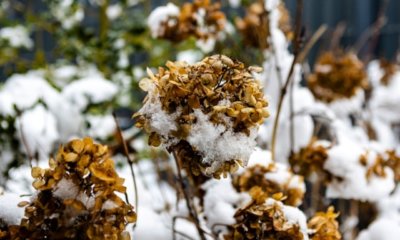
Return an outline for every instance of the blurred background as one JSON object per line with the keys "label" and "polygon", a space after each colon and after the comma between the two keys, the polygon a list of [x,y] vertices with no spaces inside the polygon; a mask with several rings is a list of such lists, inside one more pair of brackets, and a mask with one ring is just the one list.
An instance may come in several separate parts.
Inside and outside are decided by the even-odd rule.
{"label": "blurred background", "polygon": [[[73,55],[74,47],[79,49],[79,40],[87,40],[86,44],[93,44],[100,49],[104,49],[108,46],[102,41],[97,42],[90,37],[97,35],[103,27],[112,28],[113,30],[124,29],[137,36],[145,32],[145,17],[156,7],[168,3],[168,1],[160,0],[148,0],[144,1],[134,0],[104,0],[107,6],[119,6],[109,10],[103,9],[99,3],[104,1],[92,0],[81,0],[77,1],[69,0],[64,1],[63,5],[73,4],[83,8],[83,17],[78,27],[67,33],[72,38],[64,42],[61,33],[57,29],[57,25],[50,25],[51,21],[46,22],[46,19],[50,19],[50,12],[56,12],[51,6],[61,1],[35,0],[4,0],[0,4],[3,11],[0,15],[0,28],[17,23],[27,25],[32,30],[30,34],[34,42],[32,49],[20,51],[19,56],[20,60],[38,60],[37,65],[44,62],[53,62],[61,56]],[[364,45],[360,52],[360,56],[371,54],[375,57],[384,57],[390,60],[394,60],[399,46],[400,18],[399,12],[400,8],[400,1],[388,0],[304,0],[304,10],[303,14],[305,31],[309,36],[322,24],[327,24],[332,31],[341,23],[345,24],[345,31],[341,39],[341,44],[346,47],[353,46],[376,20],[382,10],[386,18],[386,22],[376,40]],[[141,44],[136,41],[131,44],[135,54],[129,54],[129,61],[131,65],[139,64],[148,60],[148,52],[140,46]],[[329,32],[312,51],[310,55],[310,63],[314,62],[317,52],[326,47],[331,36]],[[244,16],[244,10],[240,8],[230,8],[227,0],[221,1],[225,12],[231,16]],[[0,65],[0,82],[11,72],[15,72],[10,65],[5,63]],[[291,15],[293,23],[296,5],[296,0],[284,0]],[[115,14],[115,21],[102,22],[102,15]],[[178,5],[186,1],[178,0],[171,1]],[[3,49],[1,55],[8,57]],[[60,53],[62,47],[67,48]],[[123,12],[123,16],[117,16]],[[110,24],[110,26],[104,26],[104,24]],[[118,34],[117,30],[113,34]]]}

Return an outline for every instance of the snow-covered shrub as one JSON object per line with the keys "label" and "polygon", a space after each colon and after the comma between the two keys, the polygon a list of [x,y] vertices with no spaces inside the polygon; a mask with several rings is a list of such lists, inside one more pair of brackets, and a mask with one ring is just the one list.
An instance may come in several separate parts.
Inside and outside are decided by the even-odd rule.
{"label": "snow-covered shrub", "polygon": [[168,70],[160,68],[158,74],[154,75],[149,69],[149,77],[142,80],[140,85],[148,94],[141,110],[135,114],[137,121],[136,126],[144,129],[150,134],[149,145],[156,146],[162,144],[171,152],[181,157],[184,168],[198,176],[200,172],[217,177],[236,170],[238,165],[245,166],[256,144],[255,140],[258,127],[269,114],[266,108],[268,104],[257,81],[253,77],[252,72],[259,69],[255,67],[245,68],[244,64],[238,61],[234,61],[224,55],[214,55],[192,65],[182,62],[167,62]]}
{"label": "snow-covered shrub", "polygon": [[41,239],[45,238],[56,239],[129,239],[129,233],[125,231],[126,224],[136,222],[136,215],[132,206],[124,201],[116,193],[126,193],[126,188],[123,184],[125,179],[119,177],[115,170],[113,160],[109,158],[109,154],[107,146],[96,144],[89,137],[82,140],[74,139],[65,146],[61,146],[55,159],[49,159],[49,168],[44,169],[39,167],[32,167],[32,176],[35,180],[32,184],[37,191],[30,201],[21,202],[18,206],[25,207],[25,215],[17,226],[18,231],[11,231],[5,236],[14,239]]}

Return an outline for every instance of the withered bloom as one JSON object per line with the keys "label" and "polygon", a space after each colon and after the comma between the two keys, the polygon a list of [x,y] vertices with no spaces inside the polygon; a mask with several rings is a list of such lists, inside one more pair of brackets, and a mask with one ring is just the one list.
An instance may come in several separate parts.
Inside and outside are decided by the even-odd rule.
{"label": "withered bloom", "polygon": [[316,139],[312,139],[308,145],[302,148],[297,152],[291,154],[289,158],[289,162],[292,168],[296,173],[306,177],[313,173],[319,173],[326,172],[324,169],[324,164],[328,157],[328,148],[317,142]]}
{"label": "withered bloom", "polygon": [[149,78],[143,79],[140,83],[141,88],[148,92],[141,110],[135,114],[136,126],[143,129],[150,134],[149,145],[156,146],[162,144],[171,152],[178,154],[186,169],[196,175],[203,173],[217,177],[224,173],[235,171],[238,165],[246,165],[249,157],[253,150],[258,127],[269,114],[266,108],[268,104],[263,95],[259,82],[254,79],[252,72],[261,70],[257,67],[245,67],[243,63],[221,55],[214,55],[192,65],[182,62],[166,62],[167,69],[159,68],[157,75],[148,70]]}
{"label": "withered bloom", "polygon": [[384,74],[383,75],[380,80],[381,84],[385,85],[386,87],[390,82],[392,77],[399,69],[398,65],[395,63],[393,63],[385,59],[380,59],[379,64],[380,64],[380,68],[382,69]]}
{"label": "withered bloom", "polygon": [[[255,187],[262,189],[270,198],[273,194],[281,193],[286,197],[283,201],[284,204],[293,206],[297,206],[301,204],[305,193],[305,188],[302,176],[294,175],[288,170],[284,170],[283,169],[284,173],[278,172],[277,167],[275,163],[272,163],[267,166],[257,165],[248,168],[241,174],[233,176],[233,180],[232,183],[236,190],[240,192],[245,192]],[[274,176],[273,174],[280,174],[281,178],[286,176],[286,179],[281,179],[282,182],[278,182],[273,180],[274,179],[270,176]],[[268,175],[269,172],[272,175]]]}
{"label": "withered bloom", "polygon": [[282,195],[278,194],[274,195],[275,200],[271,198],[267,200],[267,194],[259,187],[254,187],[250,190],[250,194],[253,200],[245,207],[238,210],[235,214],[236,223],[230,227],[230,232],[224,236],[226,240],[231,239],[257,239],[264,240],[275,239],[282,240],[286,239],[301,240],[305,238],[298,224],[288,221],[285,215],[284,210],[285,206],[280,202]]}
{"label": "withered bloom", "polygon": [[41,239],[45,238],[52,239],[130,239],[129,233],[124,230],[128,223],[136,222],[136,215],[132,206],[126,203],[115,192],[125,193],[126,189],[123,185],[124,179],[120,178],[115,170],[113,160],[109,158],[107,146],[96,144],[89,137],[82,140],[77,139],[70,142],[65,146],[61,146],[55,159],[49,159],[50,168],[44,169],[37,167],[32,168],[33,186],[38,191],[36,197],[30,202],[21,203],[21,206],[25,206],[25,216],[22,220],[17,234],[20,239]]}
{"label": "withered bloom", "polygon": [[[216,38],[217,34],[225,28],[226,18],[224,13],[220,9],[220,3],[213,3],[209,0],[196,0],[191,3],[185,3],[179,10],[175,5],[170,4],[157,10],[157,8],[149,17],[149,26],[152,32],[152,36],[155,38],[167,39],[174,42],[179,42],[192,36],[198,39],[206,40],[209,38]],[[165,19],[159,20],[161,14],[166,14]]]}
{"label": "withered bloom", "polygon": [[[243,37],[245,44],[251,46],[258,48],[265,49],[269,48],[269,44],[268,39],[271,35],[270,30],[270,19],[269,12],[265,8],[264,4],[259,2],[255,2],[250,5],[247,10],[246,15],[243,19],[238,17],[236,20],[236,25]],[[284,33],[289,40],[292,38],[292,33],[289,13],[282,1],[278,6],[278,10],[280,14],[278,24],[278,26]]]}
{"label": "withered bloom", "polygon": [[312,240],[339,240],[342,238],[339,229],[339,225],[336,219],[339,215],[339,214],[334,212],[334,208],[333,207],[329,207],[326,213],[324,212],[317,212],[308,222],[308,227],[312,230],[310,238]]}
{"label": "withered bloom", "polygon": [[326,52],[320,56],[317,61],[314,68],[314,73],[309,76],[308,81],[308,87],[316,98],[322,101],[329,103],[336,100],[350,98],[356,95],[357,91],[364,89],[368,86],[366,75],[363,64],[354,53],[339,54],[335,54],[331,52]]}

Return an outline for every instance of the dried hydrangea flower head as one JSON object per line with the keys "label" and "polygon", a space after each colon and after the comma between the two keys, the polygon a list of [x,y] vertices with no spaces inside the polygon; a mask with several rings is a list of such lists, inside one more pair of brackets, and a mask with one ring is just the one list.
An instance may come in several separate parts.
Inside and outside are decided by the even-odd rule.
{"label": "dried hydrangea flower head", "polygon": [[294,172],[303,176],[307,177],[314,173],[327,173],[324,169],[324,164],[328,157],[328,147],[324,146],[324,144],[319,143],[314,137],[308,145],[302,148],[297,152],[291,154],[289,158],[289,162]]}
{"label": "dried hydrangea flower head", "polygon": [[360,61],[354,53],[340,54],[336,55],[332,52],[324,52],[318,59],[314,68],[314,73],[309,76],[308,81],[308,87],[316,98],[322,101],[329,103],[336,100],[350,98],[356,95],[357,91],[361,89],[365,89],[368,85],[363,63]]}
{"label": "dried hydrangea flower head", "polygon": [[19,233],[22,238],[37,239],[47,238],[52,239],[130,239],[129,233],[124,230],[128,223],[136,222],[136,215],[131,205],[124,202],[115,192],[125,193],[126,189],[123,185],[124,179],[120,178],[115,170],[113,160],[109,158],[107,146],[96,144],[89,137],[82,140],[77,139],[70,142],[65,146],[61,146],[55,159],[49,159],[50,168],[44,169],[37,167],[32,168],[33,186],[38,191],[36,197],[30,202],[20,204],[26,205],[25,216],[22,220]]}
{"label": "dried hydrangea flower head", "polygon": [[179,42],[193,36],[199,39],[205,40],[209,38],[215,38],[219,32],[220,32],[224,29],[226,21],[225,14],[220,11],[220,3],[213,3],[209,0],[196,0],[191,3],[185,3],[180,9],[171,3],[166,6],[160,7],[154,10],[149,17],[148,23],[154,38],[158,38],[167,39],[174,42]]}
{"label": "dried hydrangea flower head", "polygon": [[[244,43],[247,45],[258,48],[265,49],[269,48],[268,38],[270,37],[270,25],[269,12],[266,10],[263,2],[255,2],[248,7],[246,15],[243,19],[239,18],[236,19],[236,25],[241,33],[244,39]],[[280,14],[279,19],[278,26],[284,33],[289,40],[293,36],[290,21],[290,15],[283,2],[278,4],[278,9]]]}
{"label": "dried hydrangea flower head", "polygon": [[226,240],[231,239],[258,239],[262,240],[277,239],[282,239],[300,240],[304,239],[304,234],[301,230],[300,225],[294,221],[290,221],[285,214],[285,208],[294,208],[283,205],[281,201],[283,195],[279,194],[274,195],[273,198],[267,198],[267,194],[259,187],[255,187],[250,190],[250,194],[253,200],[246,206],[238,210],[234,216],[237,224],[232,225],[230,231],[225,237]]}
{"label": "dried hydrangea flower head", "polygon": [[255,187],[259,187],[261,189],[270,197],[275,194],[281,193],[286,197],[283,201],[284,204],[294,206],[299,206],[302,202],[304,196],[305,190],[305,186],[304,181],[302,176],[292,174],[289,169],[281,169],[274,163],[272,163],[267,166],[259,165],[255,165],[248,168],[241,174],[234,175],[232,183],[235,189],[240,192],[245,192]]}
{"label": "dried hydrangea flower head", "polygon": [[263,92],[258,81],[254,79],[252,72],[262,70],[257,67],[245,67],[243,63],[221,55],[215,55],[206,58],[199,62],[192,65],[182,62],[166,62],[167,69],[159,68],[157,75],[148,70],[149,78],[143,79],[140,83],[141,88],[147,92],[143,107],[134,116],[136,120],[136,126],[143,129],[150,134],[149,145],[156,146],[162,144],[170,151],[178,154],[185,168],[196,175],[203,173],[217,177],[224,173],[236,171],[238,164],[245,166],[256,144],[255,140],[259,126],[269,114],[266,108],[268,104],[264,97]]}
{"label": "dried hydrangea flower head", "polygon": [[328,212],[317,212],[308,222],[308,226],[310,230],[312,230],[310,238],[312,240],[339,240],[341,239],[341,235],[339,229],[339,225],[336,219],[339,215],[339,213],[335,213],[333,207],[329,207],[327,211]]}
{"label": "dried hydrangea flower head", "polygon": [[376,154],[373,159],[371,164],[369,160],[369,156],[368,151],[360,156],[359,161],[363,166],[367,168],[366,173],[366,178],[369,179],[373,176],[382,177],[387,177],[387,172],[389,168],[393,171],[394,175],[394,179],[396,182],[400,181],[400,156],[397,155],[395,150],[388,150],[383,153]]}
{"label": "dried hydrangea flower head", "polygon": [[379,63],[380,67],[383,71],[383,75],[380,80],[381,84],[385,85],[386,87],[390,82],[392,77],[399,69],[398,65],[395,63],[393,63],[385,59],[380,59]]}

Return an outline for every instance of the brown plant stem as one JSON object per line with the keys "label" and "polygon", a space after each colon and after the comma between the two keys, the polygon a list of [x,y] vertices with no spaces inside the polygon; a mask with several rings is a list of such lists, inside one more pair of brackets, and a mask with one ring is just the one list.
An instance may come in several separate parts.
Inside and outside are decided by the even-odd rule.
{"label": "brown plant stem", "polygon": [[181,166],[181,160],[175,150],[173,150],[173,154],[175,161],[177,169],[177,174],[180,187],[185,199],[186,205],[188,209],[190,216],[192,219],[198,231],[201,240],[206,240],[206,238],[202,229],[200,225],[200,223],[197,212],[194,208],[194,207],[190,199],[188,192],[187,192],[181,172],[182,167]]}
{"label": "brown plant stem", "polygon": [[[292,63],[285,83],[281,90],[280,96],[278,101],[278,105],[276,115],[274,121],[272,137],[271,144],[271,154],[272,160],[276,159],[275,153],[278,128],[279,120],[283,104],[284,98],[290,85],[292,81],[292,76],[294,72],[295,65],[298,63],[302,63],[305,59],[312,47],[323,34],[327,29],[326,25],[322,25],[313,35],[302,50],[301,52],[296,52]],[[301,42],[295,41],[299,44]]]}
{"label": "brown plant stem", "polygon": [[[134,205],[136,209],[136,213],[138,216],[138,207],[139,203],[138,194],[138,190],[135,173],[133,168],[133,164],[134,162],[129,155],[129,153],[127,145],[122,134],[122,131],[120,127],[116,116],[114,112],[113,114],[113,117],[116,125],[117,131],[118,136],[123,145],[124,153],[126,157],[127,162],[129,166],[132,177],[133,185],[135,193],[135,203]],[[129,204],[129,200],[127,194],[125,194],[126,199],[128,204]],[[135,225],[133,226],[136,226],[136,222]]]}
{"label": "brown plant stem", "polygon": [[289,71],[286,81],[284,85],[281,89],[280,95],[278,103],[277,110],[274,122],[273,129],[271,145],[271,154],[272,160],[276,160],[275,152],[276,146],[276,141],[278,124],[281,111],[283,103],[284,97],[286,95],[287,89],[288,87],[293,74],[295,65],[297,61],[298,53],[299,48],[300,50],[300,38],[302,23],[301,19],[302,19],[303,4],[303,0],[298,0],[297,2],[296,13],[296,23],[295,34],[293,42],[294,46],[294,58]]}

